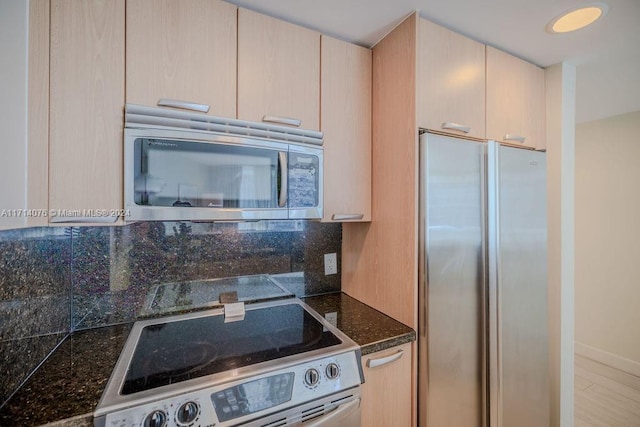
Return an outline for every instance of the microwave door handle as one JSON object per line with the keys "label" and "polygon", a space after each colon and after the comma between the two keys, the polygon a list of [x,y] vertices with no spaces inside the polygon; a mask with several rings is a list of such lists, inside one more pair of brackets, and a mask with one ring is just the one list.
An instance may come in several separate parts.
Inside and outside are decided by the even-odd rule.
{"label": "microwave door handle", "polygon": [[288,173],[287,156],[287,152],[278,152],[278,158],[280,174],[280,192],[278,202],[278,207],[286,207],[287,203],[288,185]]}

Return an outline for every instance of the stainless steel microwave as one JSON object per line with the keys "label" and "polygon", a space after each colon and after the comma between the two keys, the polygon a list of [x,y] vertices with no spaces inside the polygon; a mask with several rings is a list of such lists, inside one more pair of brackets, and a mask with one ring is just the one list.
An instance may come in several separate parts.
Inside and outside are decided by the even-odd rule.
{"label": "stainless steel microwave", "polygon": [[187,113],[151,107],[127,105],[124,135],[125,201],[126,221],[153,220],[201,220],[318,219],[322,218],[323,186],[323,164],[322,133],[216,117],[195,113]]}

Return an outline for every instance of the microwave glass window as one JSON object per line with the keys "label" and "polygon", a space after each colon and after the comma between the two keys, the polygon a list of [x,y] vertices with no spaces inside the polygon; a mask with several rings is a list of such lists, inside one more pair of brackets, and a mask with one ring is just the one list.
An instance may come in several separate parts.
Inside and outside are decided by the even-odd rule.
{"label": "microwave glass window", "polygon": [[289,159],[288,182],[288,201],[289,207],[298,208],[310,208],[319,206],[319,179],[320,173],[318,156],[293,152],[289,152]]}
{"label": "microwave glass window", "polygon": [[202,207],[214,208],[277,208],[279,188],[278,172],[278,151],[273,150],[231,145],[140,138],[135,141],[135,187],[134,196],[136,204],[150,206]]}

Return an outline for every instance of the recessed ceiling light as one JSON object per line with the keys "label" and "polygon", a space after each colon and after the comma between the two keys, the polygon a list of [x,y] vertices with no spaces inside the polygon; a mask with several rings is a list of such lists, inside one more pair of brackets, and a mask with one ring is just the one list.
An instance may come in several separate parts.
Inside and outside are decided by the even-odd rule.
{"label": "recessed ceiling light", "polygon": [[579,8],[570,10],[558,16],[549,22],[546,26],[546,31],[550,33],[564,33],[578,30],[591,24],[607,13],[608,9],[608,5],[605,3],[592,3]]}

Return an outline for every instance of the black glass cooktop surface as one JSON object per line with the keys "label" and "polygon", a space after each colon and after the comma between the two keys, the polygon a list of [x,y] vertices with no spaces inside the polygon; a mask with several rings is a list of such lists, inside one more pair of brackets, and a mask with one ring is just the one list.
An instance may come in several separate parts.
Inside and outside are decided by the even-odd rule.
{"label": "black glass cooktop surface", "polygon": [[329,347],[340,344],[341,340],[328,330],[299,304],[286,304],[276,306],[247,310],[243,321],[225,323],[224,315],[215,315],[185,319],[150,325],[143,328],[132,357],[121,392],[124,396],[163,386],[305,352]]}

